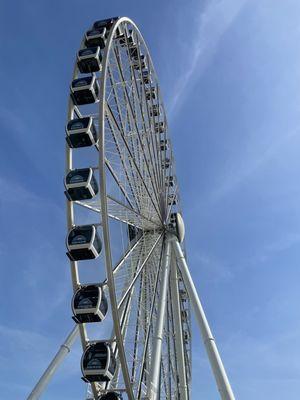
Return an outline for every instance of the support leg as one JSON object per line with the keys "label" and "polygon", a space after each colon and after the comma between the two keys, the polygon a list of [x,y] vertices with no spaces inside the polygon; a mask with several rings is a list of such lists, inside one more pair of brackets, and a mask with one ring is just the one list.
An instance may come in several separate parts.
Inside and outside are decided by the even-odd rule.
{"label": "support leg", "polygon": [[79,332],[79,328],[76,324],[75,326],[64,342],[61,346],[59,350],[49,365],[28,397],[27,400],[38,400],[48,384],[61,363],[70,351],[70,348],[74,342]]}
{"label": "support leg", "polygon": [[184,356],[183,339],[181,319],[180,301],[179,294],[178,283],[177,268],[177,264],[172,256],[172,262],[170,276],[171,295],[172,303],[173,315],[175,331],[174,333],[175,337],[175,343],[177,359],[177,368],[179,380],[179,390],[180,400],[188,400],[188,395],[186,377],[185,360]]}
{"label": "support leg", "polygon": [[211,331],[203,309],[195,287],[191,276],[182,250],[177,238],[172,237],[171,241],[174,249],[179,267],[190,299],[193,307],[196,319],[199,325],[202,336],[217,385],[222,400],[235,400],[235,398],[232,390],[224,367],[221,359],[213,336]]}
{"label": "support leg", "polygon": [[154,338],[153,351],[151,359],[151,367],[149,379],[149,385],[147,394],[147,398],[151,400],[155,400],[158,398],[160,387],[160,375],[161,359],[163,336],[163,332],[165,319],[168,289],[169,283],[170,260],[171,258],[171,244],[168,238],[165,242],[165,246],[163,262],[162,267],[162,274],[160,290],[160,297],[158,307],[158,312],[156,324],[154,332]]}

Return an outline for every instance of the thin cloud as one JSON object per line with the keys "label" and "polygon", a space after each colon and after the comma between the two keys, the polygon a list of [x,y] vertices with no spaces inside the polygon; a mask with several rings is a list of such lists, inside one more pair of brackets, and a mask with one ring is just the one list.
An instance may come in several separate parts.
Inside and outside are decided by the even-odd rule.
{"label": "thin cloud", "polygon": [[278,139],[268,144],[261,150],[262,147],[260,143],[255,143],[255,154],[258,154],[255,158],[251,155],[245,163],[245,154],[242,154],[243,158],[235,161],[226,175],[221,177],[219,185],[216,185],[216,189],[210,196],[210,201],[214,202],[218,201],[233,190],[264,165],[277,153],[282,150],[283,146],[291,140],[298,136],[299,136],[300,131],[299,127],[289,133],[283,135]]}
{"label": "thin cloud", "polygon": [[200,252],[196,252],[193,257],[195,259],[194,263],[199,265],[201,269],[201,276],[204,272],[206,282],[210,281],[216,284],[220,282],[232,280],[234,277],[232,270],[216,257],[210,254],[210,255],[206,254],[202,251]]}
{"label": "thin cloud", "polygon": [[[222,37],[234,22],[242,8],[246,5],[247,0],[215,0],[208,3],[197,19],[197,24],[199,28],[192,41],[188,40],[188,47],[180,59],[187,59],[184,73],[179,78],[178,83],[175,87],[174,93],[169,105],[169,114],[171,118],[180,105],[181,105],[191,89],[191,83],[195,78],[199,78],[211,61]],[[186,56],[189,51],[190,56]]]}

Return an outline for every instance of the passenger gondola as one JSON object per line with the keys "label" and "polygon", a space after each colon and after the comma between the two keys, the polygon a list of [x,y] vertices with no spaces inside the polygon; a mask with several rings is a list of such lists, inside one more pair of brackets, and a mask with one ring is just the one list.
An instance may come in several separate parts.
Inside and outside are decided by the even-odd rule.
{"label": "passenger gondola", "polygon": [[165,151],[168,150],[169,146],[168,140],[167,139],[163,139],[161,140],[160,141],[160,149],[161,151]]}
{"label": "passenger gondola", "polygon": [[118,18],[119,17],[112,17],[114,18],[103,19],[105,20],[100,20],[96,21],[93,25],[93,28],[97,30],[98,29],[107,28],[105,29],[109,31],[114,23]]}
{"label": "passenger gondola", "polygon": [[94,259],[98,257],[101,253],[102,245],[101,240],[94,225],[75,226],[68,234],[66,243],[68,251],[67,254],[69,258],[73,261],[85,260],[90,259]]}
{"label": "passenger gondola", "polygon": [[85,117],[83,118],[73,119],[68,122],[66,129],[66,139],[69,147],[73,148],[77,148],[95,145],[97,142],[97,133],[95,125],[92,117]]}
{"label": "passenger gondola", "polygon": [[[115,17],[111,18],[97,21],[93,24],[93,29],[98,30],[104,28],[106,28],[106,37],[108,37],[110,31],[115,21],[118,20],[119,17]],[[125,38],[124,37],[124,33],[122,27],[119,25],[116,29],[114,38],[119,39]]]}
{"label": "passenger gondola", "polygon": [[94,72],[101,71],[101,65],[102,57],[100,49],[100,45],[96,47],[91,47],[79,50],[77,57],[77,64],[79,69],[81,73],[90,73]]}
{"label": "passenger gondola", "polygon": [[145,84],[149,84],[150,82],[150,75],[149,70],[145,69],[147,70],[143,70],[142,73],[142,77],[143,81]]}
{"label": "passenger gondola", "polygon": [[172,176],[167,176],[165,180],[166,186],[169,187],[173,187],[174,185],[174,177]]}
{"label": "passenger gondola", "polygon": [[95,75],[89,76],[73,80],[71,86],[71,95],[75,105],[80,105],[89,104],[94,103],[98,101],[99,87]]}
{"label": "passenger gondola", "polygon": [[150,115],[153,116],[158,116],[160,113],[160,109],[159,104],[155,104],[151,107],[150,108]]}
{"label": "passenger gondola", "polygon": [[109,392],[105,394],[100,397],[99,400],[122,400],[122,397],[120,393],[114,392]]}
{"label": "passenger gondola", "polygon": [[139,55],[141,56],[136,55],[135,57],[132,57],[132,65],[134,69],[138,70],[140,67],[141,65],[141,69],[145,69],[146,67],[146,60],[144,55],[142,54]]}
{"label": "passenger gondola", "polygon": [[149,100],[152,98],[153,99],[157,98],[156,97],[156,88],[154,87],[149,87],[151,88],[147,88],[146,91],[146,99]]}
{"label": "passenger gondola", "polygon": [[76,323],[86,323],[99,322],[103,321],[107,313],[108,308],[108,304],[101,285],[87,285],[79,288],[75,293],[72,300],[72,304],[73,318]]}
{"label": "passenger gondola", "polygon": [[161,122],[155,122],[155,132],[157,133],[161,133],[165,132],[165,124],[162,120]]}
{"label": "passenger gondola", "polygon": [[170,166],[170,159],[168,158],[164,158],[166,159],[162,161],[162,169],[168,169]]}
{"label": "passenger gondola", "polygon": [[95,177],[92,168],[84,168],[82,169],[75,169],[70,171],[65,178],[65,186],[66,190],[65,194],[70,201],[77,201],[90,199],[96,196],[99,190],[96,178]]}
{"label": "passenger gondola", "polygon": [[106,382],[110,381],[113,377],[116,369],[116,361],[110,343],[105,341],[99,341],[90,344],[86,349],[82,356],[81,363],[81,368],[83,376],[83,380],[87,382]]}
{"label": "passenger gondola", "polygon": [[106,42],[107,34],[106,27],[102,27],[98,28],[93,28],[93,29],[86,32],[85,37],[85,43],[86,47],[91,47],[100,46],[101,49],[104,49]]}
{"label": "passenger gondola", "polygon": [[178,204],[177,203],[176,196],[175,198],[173,194],[170,195],[168,195],[168,204],[169,206],[174,205]]}

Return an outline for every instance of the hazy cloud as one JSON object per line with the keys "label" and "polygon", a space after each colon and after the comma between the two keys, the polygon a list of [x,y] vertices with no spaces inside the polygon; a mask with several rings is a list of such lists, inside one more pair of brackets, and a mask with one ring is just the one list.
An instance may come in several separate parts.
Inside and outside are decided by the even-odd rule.
{"label": "hazy cloud", "polygon": [[234,22],[240,11],[248,0],[214,0],[206,3],[207,4],[197,19],[197,24],[198,28],[192,38],[187,40],[185,53],[181,55],[180,59],[185,60],[185,70],[178,78],[178,83],[175,87],[172,99],[169,105],[169,115],[171,119],[175,111],[180,105],[188,94],[193,80],[201,75],[210,63],[216,51],[221,38]]}

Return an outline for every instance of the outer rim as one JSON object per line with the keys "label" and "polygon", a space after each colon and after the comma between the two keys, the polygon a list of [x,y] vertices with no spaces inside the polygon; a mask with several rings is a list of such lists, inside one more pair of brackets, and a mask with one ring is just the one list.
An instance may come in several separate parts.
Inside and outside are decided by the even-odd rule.
{"label": "outer rim", "polygon": [[134,396],[129,375],[122,336],[118,311],[118,307],[115,290],[115,286],[112,269],[112,265],[108,216],[107,205],[106,181],[105,160],[105,140],[104,136],[105,132],[105,104],[106,82],[107,75],[108,57],[113,41],[113,37],[118,26],[123,22],[127,22],[133,25],[143,39],[136,25],[128,17],[122,17],[115,22],[110,32],[102,60],[102,70],[100,83],[99,100],[100,98],[99,107],[99,167],[100,189],[101,216],[102,218],[103,235],[106,271],[110,297],[112,315],[113,319],[114,331],[119,352],[119,357],[121,365],[124,381],[129,399],[134,400]]}

